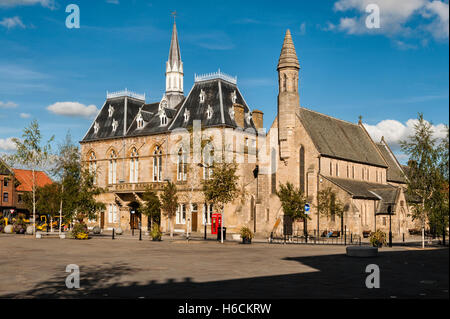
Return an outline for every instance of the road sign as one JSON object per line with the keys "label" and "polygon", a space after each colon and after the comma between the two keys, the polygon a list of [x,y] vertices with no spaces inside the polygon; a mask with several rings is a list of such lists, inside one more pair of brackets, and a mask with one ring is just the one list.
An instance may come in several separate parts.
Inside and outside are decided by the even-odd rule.
{"label": "road sign", "polygon": [[305,204],[304,209],[306,214],[309,214],[310,212],[310,205],[309,204]]}

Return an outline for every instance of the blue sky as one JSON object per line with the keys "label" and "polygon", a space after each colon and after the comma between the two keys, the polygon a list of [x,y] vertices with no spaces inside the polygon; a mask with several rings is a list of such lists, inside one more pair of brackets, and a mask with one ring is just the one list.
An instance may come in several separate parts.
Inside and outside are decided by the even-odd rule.
{"label": "blue sky", "polygon": [[[193,85],[194,75],[220,70],[238,78],[238,84],[249,105],[264,112],[264,125],[269,128],[276,115],[278,89],[276,67],[286,29],[291,29],[301,66],[300,85],[300,98],[302,106],[356,123],[360,114],[373,137],[378,140],[383,134],[398,152],[398,141],[409,134],[418,112],[423,112],[426,119],[432,122],[439,133],[448,122],[449,86],[448,1],[427,0],[241,1],[210,1],[70,0],[0,0],[0,138],[0,152],[12,151],[11,138],[20,136],[22,129],[34,118],[38,119],[45,137],[55,136],[57,141],[61,141],[69,129],[75,140],[81,140],[91,123],[94,114],[103,104],[107,90],[114,91],[126,88],[146,95],[149,102],[160,100],[164,92],[164,75],[173,21],[170,13],[176,9],[182,58],[184,63],[186,95]],[[365,25],[366,5],[375,2],[380,8],[380,29],[368,29]],[[67,14],[65,9],[72,2],[80,7],[80,29],[68,29],[65,25]]]}

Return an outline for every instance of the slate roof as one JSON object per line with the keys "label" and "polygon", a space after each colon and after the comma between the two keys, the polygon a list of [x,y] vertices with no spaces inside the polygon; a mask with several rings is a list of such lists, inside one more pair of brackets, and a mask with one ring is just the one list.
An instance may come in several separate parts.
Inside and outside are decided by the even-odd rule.
{"label": "slate roof", "polygon": [[395,205],[401,188],[390,185],[371,183],[367,182],[348,179],[337,178],[333,177],[325,176],[321,176],[330,181],[342,189],[346,191],[355,199],[361,199],[378,200],[380,201],[377,208],[377,213],[381,214],[383,213],[387,213],[387,208],[390,204],[392,206],[394,212]]}
{"label": "slate roof", "polygon": [[[125,113],[125,97],[119,97],[117,98],[107,99],[99,113],[84,138],[83,142],[95,140],[124,137],[124,132],[125,118],[126,120],[126,131],[133,121],[142,105],[144,104],[143,101],[138,100],[131,97],[126,97],[127,101],[126,114]],[[111,105],[115,110],[110,118],[109,114],[109,106]],[[99,125],[99,129],[97,133],[95,133],[94,126],[96,121]],[[113,121],[117,121],[118,125],[116,130],[113,132]]]}
{"label": "slate roof", "polygon": [[406,183],[405,173],[392,152],[386,143],[384,141],[376,144],[382,155],[388,165],[387,174],[387,180],[391,182],[402,183]]}
{"label": "slate roof", "polygon": [[[249,113],[250,110],[239,90],[236,84],[231,83],[218,77],[217,79],[196,82],[171,125],[170,129],[191,127],[194,120],[201,120],[202,127],[226,126],[236,128],[237,124],[230,114],[230,110],[233,106],[232,95],[236,92],[236,99],[235,103],[240,104],[244,107],[244,113]],[[251,128],[256,129],[252,118],[249,124],[244,120],[244,129]],[[207,112],[209,105],[212,110],[212,115],[210,119],[207,118]],[[200,95],[203,90],[205,97],[204,103],[200,103]],[[187,109],[189,113],[189,119],[185,122],[184,113]]]}
{"label": "slate roof", "polygon": [[[166,108],[163,110],[168,118],[168,125],[161,126],[160,119],[159,102],[156,103],[146,104],[142,101],[127,96],[127,112],[126,119],[127,121],[125,137],[150,135],[163,133],[180,128],[192,127],[194,120],[200,120],[203,128],[219,126],[224,126],[233,128],[237,127],[236,123],[230,114],[230,110],[233,106],[232,96],[236,93],[236,99],[235,103],[240,104],[244,107],[245,114],[251,112],[239,90],[237,85],[220,78],[209,80],[196,82],[188,96],[181,101],[174,109]],[[89,129],[82,142],[86,142],[104,139],[117,138],[124,137],[125,110],[125,97],[119,97],[119,98],[107,99],[104,104],[97,117]],[[144,128],[138,128],[136,118],[141,110],[144,122]],[[244,121],[244,129],[251,128],[256,129],[252,118],[250,122]],[[205,95],[205,99],[204,103],[200,103],[200,93],[203,91]],[[207,113],[209,105],[212,110],[212,117],[208,120]],[[112,126],[114,119],[119,125],[114,133]],[[109,118],[109,108],[110,104],[114,109],[113,115]],[[189,118],[186,123],[184,114],[187,109],[189,113]],[[99,131],[95,133],[94,126],[96,122],[99,124]]]}
{"label": "slate roof", "polygon": [[181,57],[179,44],[178,39],[178,35],[176,25],[176,23],[174,23],[170,48],[169,53],[169,57],[168,62],[172,68],[175,64],[179,66],[181,65]]}
{"label": "slate roof", "polygon": [[373,165],[381,167],[387,167],[387,164],[383,158],[377,150],[375,144],[361,126],[334,118],[302,107],[301,106],[299,116],[300,120],[309,134],[313,142],[321,155],[360,163]]}

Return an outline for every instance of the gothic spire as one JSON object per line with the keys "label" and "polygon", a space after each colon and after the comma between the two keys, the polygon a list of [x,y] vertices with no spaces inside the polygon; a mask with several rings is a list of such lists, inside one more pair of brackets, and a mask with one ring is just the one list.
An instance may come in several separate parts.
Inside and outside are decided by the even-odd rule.
{"label": "gothic spire", "polygon": [[300,67],[295,48],[289,28],[286,33],[286,34],[281,52],[278,65],[278,70],[282,68],[291,67],[293,67],[299,69]]}
{"label": "gothic spire", "polygon": [[174,21],[172,36],[170,49],[169,54],[169,58],[168,62],[171,68],[175,65],[180,66],[181,64],[181,58],[180,49],[178,41],[178,35],[176,26],[176,22]]}

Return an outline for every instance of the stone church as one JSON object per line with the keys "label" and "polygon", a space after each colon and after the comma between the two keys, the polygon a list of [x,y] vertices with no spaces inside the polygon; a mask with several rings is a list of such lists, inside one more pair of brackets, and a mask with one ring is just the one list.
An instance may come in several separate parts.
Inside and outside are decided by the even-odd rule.
{"label": "stone church", "polygon": [[[341,229],[341,219],[324,216],[317,213],[317,195],[320,190],[331,187],[345,206],[343,221],[348,231],[357,234],[378,229],[388,231],[390,218],[394,236],[407,235],[412,222],[404,191],[406,184],[403,169],[384,140],[378,143],[372,140],[361,122],[354,124],[300,106],[299,87],[300,66],[291,34],[287,31],[279,58],[278,69],[279,90],[277,116],[267,132],[263,127],[263,112],[250,108],[237,85],[237,79],[221,72],[195,76],[195,83],[185,97],[183,84],[184,74],[176,25],[174,24],[166,70],[166,92],[158,103],[146,103],[145,96],[127,90],[109,93],[97,117],[80,143],[84,163],[94,173],[97,185],[107,190],[97,199],[106,204],[106,210],[100,214],[98,220],[89,222],[107,229],[120,227],[126,230],[148,225],[147,218],[139,214],[143,194],[148,187],[159,193],[167,181],[175,182],[178,191],[179,207],[173,221],[175,232],[210,232],[211,216],[217,211],[203,198],[201,182],[212,174],[211,164],[224,158],[238,162],[239,196],[226,206],[223,218],[227,233],[237,233],[242,226],[248,226],[259,236],[268,236],[284,216],[276,191],[280,184],[289,182],[306,193],[311,207],[307,228],[311,233]],[[162,213],[161,228],[167,232],[171,224]],[[294,227],[303,230],[303,222],[297,222]]]}

